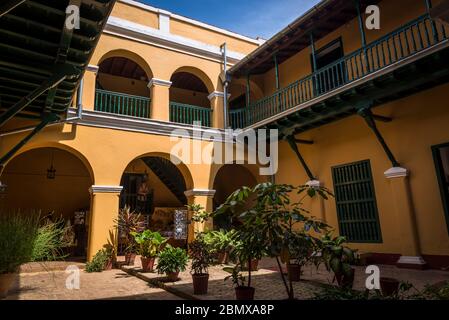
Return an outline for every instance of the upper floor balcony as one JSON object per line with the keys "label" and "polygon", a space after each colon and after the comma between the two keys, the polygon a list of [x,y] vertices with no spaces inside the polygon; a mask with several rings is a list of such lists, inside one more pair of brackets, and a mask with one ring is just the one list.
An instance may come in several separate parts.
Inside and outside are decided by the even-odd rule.
{"label": "upper floor balcony", "polygon": [[[442,53],[447,46],[449,33],[448,26],[432,20],[428,14],[424,14],[360,48],[349,54],[338,56],[336,48],[342,44],[332,43],[326,49],[328,56],[317,56],[312,47],[312,64],[315,64],[315,71],[260,99],[249,102],[248,95],[243,107],[235,108],[230,111],[231,126],[235,128],[254,127],[278,128],[290,132],[299,132],[354,113],[359,105],[368,103],[376,105],[428,86],[437,79],[446,78],[447,64]],[[432,56],[432,60],[424,60]]]}

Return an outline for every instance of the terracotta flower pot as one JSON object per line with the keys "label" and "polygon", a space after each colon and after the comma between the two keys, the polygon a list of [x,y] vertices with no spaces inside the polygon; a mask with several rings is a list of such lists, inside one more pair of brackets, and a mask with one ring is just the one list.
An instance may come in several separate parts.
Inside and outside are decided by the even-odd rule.
{"label": "terracotta flower pot", "polygon": [[12,273],[9,273],[5,274],[0,274],[0,299],[5,298],[7,295],[14,281],[16,274]]}
{"label": "terracotta flower pot", "polygon": [[301,277],[301,266],[297,264],[288,264],[287,267],[289,279],[290,280],[294,282],[299,282]]}
{"label": "terracotta flower pot", "polygon": [[114,264],[112,259],[110,259],[105,263],[104,270],[112,270],[113,268],[113,266]]}
{"label": "terracotta flower pot", "polygon": [[141,257],[142,269],[143,272],[153,272],[153,270],[155,259],[154,257],[149,258]]}
{"label": "terracotta flower pot", "polygon": [[235,287],[236,299],[237,300],[254,300],[255,288],[251,287],[237,287],[236,289]]}
{"label": "terracotta flower pot", "polygon": [[248,262],[243,269],[244,271],[248,271],[249,267],[251,271],[258,271],[258,266],[259,260],[257,259],[253,259],[249,265],[248,267]]}
{"label": "terracotta flower pot", "polygon": [[398,293],[399,289],[400,282],[397,279],[384,277],[380,277],[380,281],[381,291],[384,296],[390,296],[394,295]]}
{"label": "terracotta flower pot", "polygon": [[179,277],[179,271],[177,272],[171,272],[166,274],[167,276],[167,278],[170,282],[174,282],[178,281]]}
{"label": "terracotta flower pot", "polygon": [[221,264],[228,264],[229,260],[229,253],[227,252],[220,252],[218,255],[218,263]]}
{"label": "terracotta flower pot", "polygon": [[129,266],[133,266],[135,262],[136,254],[134,253],[127,253],[125,256],[125,264]]}
{"label": "terracotta flower pot", "polygon": [[194,294],[197,295],[203,295],[207,294],[208,290],[208,286],[209,274],[201,274],[197,275],[193,274],[192,276],[193,282]]}
{"label": "terracotta flower pot", "polygon": [[353,267],[352,270],[351,275],[348,276],[343,274],[335,274],[336,279],[339,286],[343,288],[352,289],[354,281],[355,274],[355,270]]}

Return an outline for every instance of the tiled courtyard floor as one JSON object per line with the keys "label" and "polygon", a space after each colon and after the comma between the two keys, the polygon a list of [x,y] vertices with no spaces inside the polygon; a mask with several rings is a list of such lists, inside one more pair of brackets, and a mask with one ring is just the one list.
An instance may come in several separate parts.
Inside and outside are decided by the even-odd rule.
{"label": "tiled courtyard floor", "polygon": [[93,300],[104,299],[127,300],[175,300],[180,298],[159,288],[153,287],[148,283],[119,270],[113,270],[100,273],[90,273],[80,272],[80,290],[68,290],[65,283],[68,275],[63,271],[47,271],[35,273],[20,273],[12,290],[6,300]]}

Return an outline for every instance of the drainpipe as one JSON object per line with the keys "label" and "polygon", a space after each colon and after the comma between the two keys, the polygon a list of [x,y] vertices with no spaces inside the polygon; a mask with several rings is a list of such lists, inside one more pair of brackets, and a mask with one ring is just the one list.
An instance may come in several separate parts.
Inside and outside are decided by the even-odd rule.
{"label": "drainpipe", "polygon": [[222,46],[223,57],[224,65],[224,87],[223,91],[224,95],[223,97],[223,101],[224,107],[223,105],[224,111],[224,128],[227,129],[228,127],[228,110],[227,106],[228,102],[228,87],[227,66],[227,46],[226,41]]}
{"label": "drainpipe", "polygon": [[[83,81],[84,83],[83,77],[80,81],[79,87],[78,87],[76,96],[77,106],[77,115],[74,117],[64,119],[66,120],[61,120],[53,122],[48,124],[47,127],[65,123],[70,122],[74,122],[78,121],[82,119],[83,103],[82,105],[83,85]],[[0,137],[2,137],[16,134],[31,131],[35,129],[35,126],[30,126],[18,129],[17,129],[2,133],[0,133]]]}

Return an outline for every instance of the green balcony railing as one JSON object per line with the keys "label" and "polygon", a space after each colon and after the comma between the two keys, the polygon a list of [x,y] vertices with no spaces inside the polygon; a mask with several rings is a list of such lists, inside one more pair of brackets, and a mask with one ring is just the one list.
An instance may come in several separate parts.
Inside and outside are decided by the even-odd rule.
{"label": "green balcony railing", "polygon": [[229,112],[230,124],[233,129],[243,128],[246,127],[247,123],[246,118],[247,120],[247,116],[246,109],[244,108],[239,109],[230,110]]}
{"label": "green balcony railing", "polygon": [[103,90],[97,89],[95,99],[95,110],[98,111],[117,114],[143,118],[150,118],[150,98],[125,94]]}
{"label": "green balcony railing", "polygon": [[353,82],[379,70],[385,68],[448,39],[449,28],[443,24],[433,20],[426,14],[393,31],[362,48],[315,72],[308,76],[296,81],[284,88],[277,91],[272,95],[252,103],[245,110],[235,111],[235,118],[231,114],[231,125],[237,127],[247,126],[258,122],[330,92],[345,85]]}
{"label": "green balcony railing", "polygon": [[170,121],[179,123],[190,124],[201,121],[202,127],[211,127],[211,121],[212,109],[208,108],[185,104],[174,102],[170,102]]}

